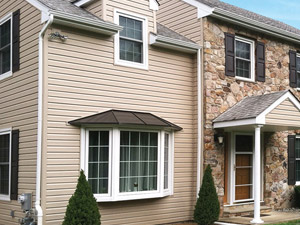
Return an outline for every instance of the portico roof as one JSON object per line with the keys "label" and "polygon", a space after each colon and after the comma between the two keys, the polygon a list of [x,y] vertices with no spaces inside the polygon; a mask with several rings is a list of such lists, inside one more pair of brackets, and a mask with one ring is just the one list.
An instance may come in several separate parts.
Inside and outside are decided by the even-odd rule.
{"label": "portico roof", "polygon": [[225,128],[227,129],[239,127],[240,128],[246,128],[252,125],[265,125],[264,130],[274,131],[285,130],[291,130],[300,129],[300,104],[299,100],[295,97],[291,91],[287,90],[278,92],[256,96],[248,97],[242,100],[226,111],[215,119],[213,123],[214,128]]}

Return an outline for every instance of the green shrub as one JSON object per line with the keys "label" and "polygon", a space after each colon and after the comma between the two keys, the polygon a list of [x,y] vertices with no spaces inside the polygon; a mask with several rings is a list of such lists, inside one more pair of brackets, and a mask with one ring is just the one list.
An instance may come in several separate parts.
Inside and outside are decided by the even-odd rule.
{"label": "green shrub", "polygon": [[295,186],[294,191],[295,189],[295,206],[299,208],[300,208],[300,186]]}
{"label": "green shrub", "polygon": [[100,219],[100,215],[98,207],[96,200],[93,195],[91,188],[85,176],[83,171],[81,169],[80,175],[77,186],[75,192],[70,199],[67,208],[64,220],[63,225],[101,225]]}
{"label": "green shrub", "polygon": [[208,165],[205,171],[203,178],[202,184],[199,193],[194,212],[194,221],[199,225],[210,225],[214,223],[214,222],[218,220],[220,211],[220,205],[218,200],[218,196],[216,192],[216,187],[215,189],[214,181],[212,175],[212,171],[210,165]]}

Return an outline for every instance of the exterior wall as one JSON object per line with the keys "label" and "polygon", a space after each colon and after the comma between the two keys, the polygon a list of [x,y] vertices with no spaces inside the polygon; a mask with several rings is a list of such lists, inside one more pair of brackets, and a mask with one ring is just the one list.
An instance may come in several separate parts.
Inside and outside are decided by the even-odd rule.
{"label": "exterior wall", "polygon": [[[46,200],[45,219],[46,224],[61,224],[68,201],[75,189],[80,169],[80,129],[69,125],[65,122],[81,117],[112,109],[130,110],[151,112],[183,127],[183,131],[175,133],[175,146],[174,195],[169,197],[154,199],[118,202],[112,203],[99,203],[102,224],[159,224],[180,221],[191,220],[196,198],[196,160],[197,156],[194,106],[195,102],[196,56],[149,47],[149,70],[144,70],[114,65],[114,48],[113,37],[74,32],[65,28],[53,28],[50,32],[58,31],[69,37],[66,42],[55,40],[47,40],[45,54],[48,63],[47,70],[45,96],[47,96],[44,115],[45,127],[43,144],[46,152],[43,159],[48,162],[44,165],[44,183],[46,192],[44,196]],[[139,8],[140,13],[144,12]],[[117,6],[122,7],[121,3]]]}
{"label": "exterior wall", "polygon": [[98,0],[94,2],[86,7],[85,8],[86,10],[95,15],[103,19],[103,1],[105,0]]}
{"label": "exterior wall", "polygon": [[[38,34],[41,28],[40,18],[40,12],[24,0],[2,0],[0,6],[0,18],[19,9],[21,10],[20,21],[20,70],[16,72],[10,77],[0,81],[0,129],[11,128],[20,130],[19,161],[19,187],[18,194],[25,193],[35,193],[36,159],[36,146],[37,124],[37,99],[38,61]],[[0,224],[19,224],[18,219],[24,216],[19,203],[16,201],[0,201]],[[12,218],[10,215],[11,210],[14,210],[16,217]]]}
{"label": "exterior wall", "polygon": [[266,117],[266,123],[274,125],[288,126],[292,126],[296,124],[299,124],[300,120],[300,113],[299,111],[290,100],[286,100],[283,102],[277,107],[269,113]]}
{"label": "exterior wall", "polygon": [[[223,23],[217,20],[208,18],[204,20],[204,71],[205,99],[205,106],[204,110],[205,116],[205,122],[204,140],[205,144],[204,157],[204,164],[211,164],[213,168],[214,177],[221,204],[223,203],[224,189],[224,148],[215,145],[213,134],[212,121],[219,115],[247,96],[259,95],[283,90],[290,89],[299,98],[300,94],[297,90],[289,87],[289,50],[297,48],[294,45],[266,36],[235,26]],[[249,82],[239,81],[232,77],[225,76],[225,57],[224,32],[236,33],[265,43],[266,51],[266,82]],[[287,132],[275,133],[270,136],[266,135],[265,156],[266,162],[264,167],[265,173],[265,202],[270,204],[274,207],[288,206],[289,198],[285,197],[291,193],[292,187],[287,185],[287,138]]]}
{"label": "exterior wall", "polygon": [[202,45],[203,28],[202,27],[202,19],[197,19],[197,8],[181,0],[159,0],[160,7],[157,13],[157,21],[163,25],[190,39],[198,44]]}

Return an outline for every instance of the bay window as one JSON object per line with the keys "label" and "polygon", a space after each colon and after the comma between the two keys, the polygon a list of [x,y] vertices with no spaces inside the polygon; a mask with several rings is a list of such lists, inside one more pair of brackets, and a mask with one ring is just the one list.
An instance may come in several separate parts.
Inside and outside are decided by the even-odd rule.
{"label": "bay window", "polygon": [[84,158],[81,167],[85,172],[90,185],[97,201],[116,201],[138,199],[154,198],[161,197],[172,194],[172,165],[173,145],[172,141],[173,137],[173,132],[168,133],[160,130],[142,130],[120,129],[116,128],[110,129],[96,129],[83,129],[82,148]]}

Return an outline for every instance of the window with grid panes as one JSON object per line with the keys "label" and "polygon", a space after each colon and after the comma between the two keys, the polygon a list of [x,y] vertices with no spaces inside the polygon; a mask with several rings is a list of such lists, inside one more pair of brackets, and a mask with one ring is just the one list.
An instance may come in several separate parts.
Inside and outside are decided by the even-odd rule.
{"label": "window with grid panes", "polygon": [[236,36],[235,44],[235,48],[236,72],[236,76],[241,78],[248,79],[254,79],[253,62],[254,64],[253,59],[254,45],[252,41],[237,37]]}
{"label": "window with grid panes", "polygon": [[11,19],[9,19],[4,22],[0,23],[0,77],[3,73],[4,74],[11,71]]}
{"label": "window with grid panes", "polygon": [[10,157],[10,133],[0,133],[0,196],[5,196],[9,195],[9,177]]}
{"label": "window with grid panes", "polygon": [[296,162],[295,160],[296,164],[296,181],[299,182],[300,180],[300,138],[296,138],[295,154]]}

